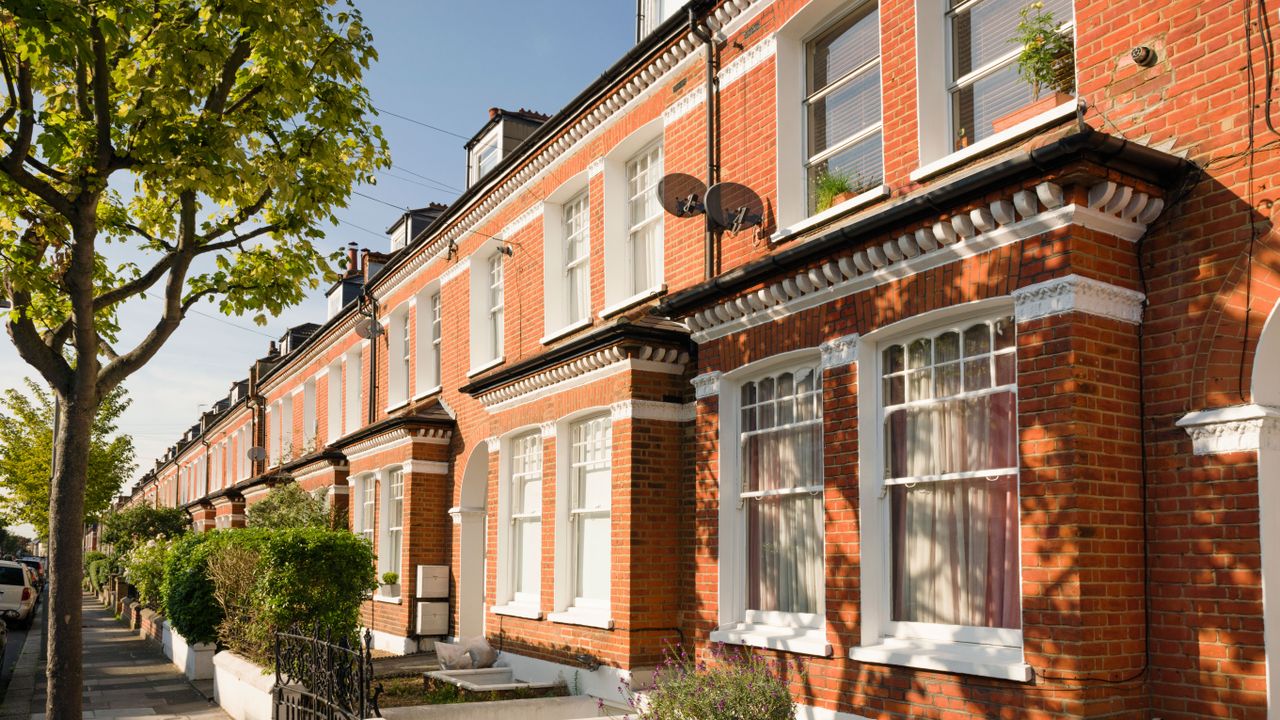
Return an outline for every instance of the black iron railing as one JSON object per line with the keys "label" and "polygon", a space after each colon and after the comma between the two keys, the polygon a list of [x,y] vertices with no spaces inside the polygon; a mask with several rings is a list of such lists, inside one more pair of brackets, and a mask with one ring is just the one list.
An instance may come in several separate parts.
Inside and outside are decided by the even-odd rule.
{"label": "black iron railing", "polygon": [[295,630],[275,634],[275,679],[273,720],[361,720],[382,716],[377,705],[378,690],[374,690],[370,632],[366,630],[363,638],[335,637],[330,633],[317,630],[310,633]]}

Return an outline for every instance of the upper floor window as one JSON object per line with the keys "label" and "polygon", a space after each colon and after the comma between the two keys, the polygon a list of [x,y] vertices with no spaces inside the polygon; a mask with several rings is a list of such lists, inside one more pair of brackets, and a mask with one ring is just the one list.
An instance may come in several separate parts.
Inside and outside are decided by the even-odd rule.
{"label": "upper floor window", "polygon": [[342,398],[343,384],[341,359],[335,359],[328,367],[326,394],[326,442],[330,444],[342,436]]}
{"label": "upper floor window", "polygon": [[631,293],[638,294],[654,289],[663,282],[663,211],[656,189],[663,173],[662,144],[658,142],[651,145],[632,158],[626,165],[627,190],[629,195],[627,220],[628,226],[629,259],[631,263]]}
{"label": "upper floor window", "polygon": [[488,327],[493,359],[501,357],[504,351],[504,255],[500,252],[495,252],[488,260]]}
{"label": "upper floor window", "polygon": [[[1023,0],[949,0],[946,18],[948,57],[948,90],[955,150],[980,141],[1002,129],[1001,119],[1036,100],[1032,87],[1018,77],[1016,59],[1022,48],[1013,40],[1020,18],[1019,11],[1027,3]],[[1073,21],[1072,0],[1043,0],[1043,9],[1068,25]]]}
{"label": "upper floor window", "polygon": [[[933,638],[938,632],[921,624],[942,626],[957,640],[975,641],[971,628],[1020,628],[1019,594],[1018,449],[1017,441],[1014,319],[1005,317],[917,337],[883,348],[881,361],[884,447],[884,483],[888,488],[889,538],[892,577],[890,634]],[[988,634],[997,643],[1001,635]]]}
{"label": "upper floor window", "polygon": [[388,405],[393,408],[409,401],[409,380],[412,358],[412,350],[410,332],[410,309],[407,303],[391,313],[389,320],[388,347]]}
{"label": "upper floor window", "polygon": [[480,147],[476,152],[476,178],[477,180],[484,176],[496,166],[500,157],[498,140],[495,138]]}
{"label": "upper floor window", "polygon": [[318,425],[316,401],[316,381],[313,377],[304,383],[303,396],[303,453],[306,454],[315,451],[318,431]]}
{"label": "upper floor window", "polygon": [[566,294],[565,298],[568,324],[579,322],[588,318],[590,313],[589,252],[589,231],[588,194],[584,191],[563,205],[563,239]]}
{"label": "upper floor window", "polygon": [[878,5],[871,1],[843,17],[806,44],[806,96],[804,100],[806,128],[806,175],[808,192],[808,210],[810,214],[823,210],[832,204],[832,196],[842,192],[858,193],[880,185],[883,177],[881,87]]}
{"label": "upper floor window", "polygon": [[432,345],[430,366],[434,372],[434,383],[429,386],[435,387],[441,385],[441,350],[442,346],[441,303],[440,292],[435,292],[430,298],[431,329],[430,336]]}
{"label": "upper floor window", "polygon": [[345,359],[344,382],[344,411],[345,433],[349,434],[360,427],[361,400],[362,394],[362,353],[361,348],[357,346],[346,353]]}

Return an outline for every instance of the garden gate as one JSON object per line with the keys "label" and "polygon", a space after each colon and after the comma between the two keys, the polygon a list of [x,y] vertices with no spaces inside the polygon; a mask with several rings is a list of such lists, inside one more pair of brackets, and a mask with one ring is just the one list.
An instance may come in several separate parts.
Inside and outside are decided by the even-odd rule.
{"label": "garden gate", "polygon": [[374,690],[370,632],[366,630],[363,639],[337,638],[317,630],[305,635],[301,630],[275,633],[275,674],[273,720],[361,720],[382,716],[376,702],[379,689]]}

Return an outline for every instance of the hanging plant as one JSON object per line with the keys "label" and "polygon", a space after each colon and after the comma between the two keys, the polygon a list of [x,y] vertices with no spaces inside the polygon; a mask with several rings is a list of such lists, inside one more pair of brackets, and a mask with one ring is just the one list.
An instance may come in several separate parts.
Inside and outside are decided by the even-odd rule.
{"label": "hanging plant", "polygon": [[1045,10],[1043,2],[1033,2],[1020,9],[1020,20],[1016,28],[1016,35],[1010,40],[1023,46],[1016,62],[1019,76],[1031,85],[1035,97],[1039,99],[1041,88],[1046,87],[1069,95],[1074,89],[1074,50],[1072,37],[1060,27],[1061,23],[1055,18],[1052,12]]}

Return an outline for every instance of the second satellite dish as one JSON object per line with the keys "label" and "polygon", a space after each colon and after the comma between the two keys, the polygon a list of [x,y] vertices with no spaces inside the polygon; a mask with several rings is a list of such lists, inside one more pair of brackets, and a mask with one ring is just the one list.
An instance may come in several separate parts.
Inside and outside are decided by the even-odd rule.
{"label": "second satellite dish", "polygon": [[720,182],[707,189],[705,205],[708,216],[719,226],[736,234],[741,230],[761,224],[763,217],[763,203],[758,195],[746,186],[731,182]]}

